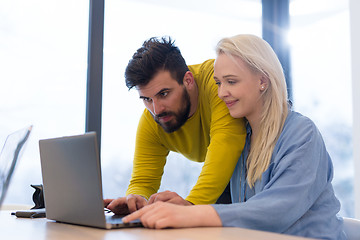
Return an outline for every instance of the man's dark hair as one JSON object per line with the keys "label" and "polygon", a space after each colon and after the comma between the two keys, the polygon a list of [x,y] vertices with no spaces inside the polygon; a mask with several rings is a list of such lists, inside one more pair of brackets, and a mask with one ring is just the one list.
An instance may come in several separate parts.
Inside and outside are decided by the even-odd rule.
{"label": "man's dark hair", "polygon": [[186,72],[189,70],[184,59],[181,54],[179,48],[174,45],[174,41],[169,37],[157,38],[153,37],[143,43],[142,47],[137,50],[129,62],[125,72],[125,77],[126,85],[129,89],[129,90],[135,86],[143,86],[147,85],[157,72],[162,70],[169,71],[171,75],[179,84],[183,85],[183,78]]}

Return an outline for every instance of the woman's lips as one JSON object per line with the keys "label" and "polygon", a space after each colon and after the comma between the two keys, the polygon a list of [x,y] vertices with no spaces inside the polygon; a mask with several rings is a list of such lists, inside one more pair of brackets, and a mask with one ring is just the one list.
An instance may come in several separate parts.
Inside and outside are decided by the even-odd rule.
{"label": "woman's lips", "polygon": [[238,100],[232,100],[230,101],[225,101],[226,104],[228,108],[232,107],[237,101]]}

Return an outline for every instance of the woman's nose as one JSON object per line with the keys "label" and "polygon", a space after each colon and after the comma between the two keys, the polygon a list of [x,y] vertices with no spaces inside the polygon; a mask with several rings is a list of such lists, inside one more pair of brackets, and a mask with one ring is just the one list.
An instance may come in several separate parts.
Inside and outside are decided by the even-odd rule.
{"label": "woman's nose", "polygon": [[225,87],[221,85],[219,85],[218,90],[218,94],[219,98],[223,99],[224,97],[228,96],[228,92],[226,88],[227,87]]}

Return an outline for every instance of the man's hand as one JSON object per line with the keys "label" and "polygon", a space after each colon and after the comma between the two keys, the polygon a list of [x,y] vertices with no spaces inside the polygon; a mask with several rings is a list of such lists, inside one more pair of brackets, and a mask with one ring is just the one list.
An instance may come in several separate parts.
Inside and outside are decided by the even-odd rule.
{"label": "man's hand", "polygon": [[148,204],[151,204],[156,202],[159,201],[172,203],[174,204],[188,206],[193,204],[189,202],[184,199],[176,193],[174,192],[169,191],[165,191],[163,192],[158,193],[151,195],[151,197],[149,199]]}
{"label": "man's hand", "polygon": [[113,212],[118,215],[126,215],[140,209],[146,205],[147,205],[147,200],[143,197],[139,195],[135,195],[131,194],[125,197],[121,197],[116,199],[104,199],[104,206]]}

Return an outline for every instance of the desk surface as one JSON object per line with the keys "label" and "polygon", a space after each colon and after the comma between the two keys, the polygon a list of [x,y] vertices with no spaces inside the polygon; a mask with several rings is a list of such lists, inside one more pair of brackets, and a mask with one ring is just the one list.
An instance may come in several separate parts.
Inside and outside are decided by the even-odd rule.
{"label": "desk surface", "polygon": [[291,236],[265,232],[251,230],[239,228],[195,228],[175,229],[155,230],[142,228],[107,230],[59,223],[43,218],[32,219],[20,218],[11,215],[11,211],[0,211],[0,239],[49,239],[54,240],[61,239],[70,240],[74,239],[79,240],[85,239],[88,240],[96,240],[100,239],[109,240],[139,240],[157,240],[180,239],[184,240],[201,239],[211,240],[215,239],[244,240],[260,239],[275,240],[295,240],[306,239]]}

